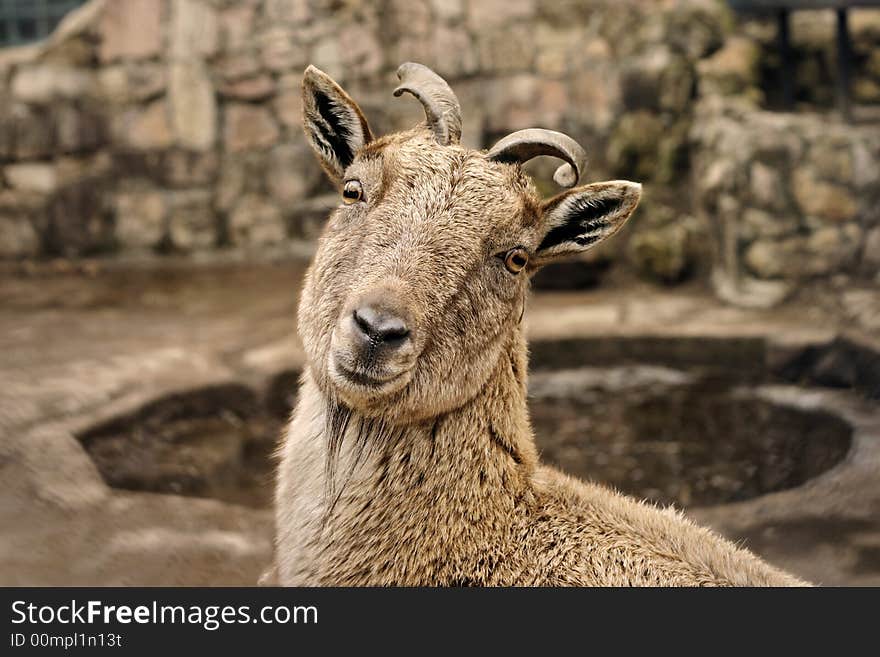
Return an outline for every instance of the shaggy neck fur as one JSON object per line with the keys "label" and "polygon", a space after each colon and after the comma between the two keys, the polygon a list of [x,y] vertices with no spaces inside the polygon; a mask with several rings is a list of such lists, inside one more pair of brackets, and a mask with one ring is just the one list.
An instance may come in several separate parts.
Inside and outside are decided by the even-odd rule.
{"label": "shaggy neck fur", "polygon": [[[420,424],[396,427],[340,409],[335,402],[324,397],[326,454],[324,516],[320,533],[322,580],[354,583],[401,582],[418,573],[428,583],[473,584],[474,562],[500,559],[506,546],[516,545],[513,536],[527,509],[535,503],[529,486],[538,460],[526,409],[525,348],[518,330],[494,371],[477,396],[458,409]],[[500,529],[489,542],[484,538],[486,526]],[[487,562],[480,570],[488,576],[496,566]],[[439,560],[428,555],[444,555]]]}
{"label": "shaggy neck fur", "polygon": [[400,585],[404,586],[469,585],[687,585],[796,585],[804,583],[760,561],[754,555],[691,523],[674,510],[648,506],[597,485],[579,482],[538,463],[526,406],[525,345],[518,331],[478,394],[461,407],[424,422],[391,428],[352,412],[328,457],[334,425],[334,402],[321,392],[309,370],[304,374],[300,397],[283,446],[276,499],[278,548],[276,570],[269,581],[299,585]]}

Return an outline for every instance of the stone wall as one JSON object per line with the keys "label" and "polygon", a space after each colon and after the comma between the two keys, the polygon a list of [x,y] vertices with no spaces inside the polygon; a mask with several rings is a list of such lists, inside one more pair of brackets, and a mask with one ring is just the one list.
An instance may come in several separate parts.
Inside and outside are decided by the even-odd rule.
{"label": "stone wall", "polygon": [[778,64],[773,53],[774,27],[771,22],[752,21],[727,39],[723,47],[698,64],[699,92],[691,128],[692,175],[695,209],[703,225],[707,226],[713,250],[713,279],[717,291],[732,301],[749,305],[771,305],[806,284],[838,278],[880,283],[880,110],[880,93],[870,92],[877,73],[871,64],[880,44],[880,12],[855,12],[852,21],[857,66],[854,78],[855,121],[847,122],[828,108],[833,105],[833,82],[818,74],[834,63],[834,12],[806,12],[794,14],[793,25],[797,112],[766,111],[765,106],[775,104],[767,84]]}
{"label": "stone wall", "polygon": [[565,130],[589,147],[592,178],[611,174],[670,183],[682,169],[696,61],[721,45],[725,12],[714,0],[601,0],[540,3],[535,0],[385,0],[380,2],[319,0],[94,0],[69,17],[45,45],[0,52],[0,252],[5,257],[76,256],[107,252],[198,251],[230,246],[260,250],[316,235],[331,191],[301,137],[299,88],[302,70],[311,61],[337,78],[361,103],[378,133],[414,124],[422,118],[417,103],[392,98],[397,64],[412,59],[435,67],[455,87],[464,107],[465,143],[482,147],[509,131],[537,125]]}
{"label": "stone wall", "polygon": [[[758,23],[739,28],[721,0],[378,0],[93,0],[68,17],[47,43],[0,53],[0,258],[215,251],[227,247],[263,256],[315,238],[334,195],[301,136],[299,87],[303,68],[311,62],[335,76],[362,105],[376,133],[410,126],[424,118],[417,102],[391,97],[397,64],[407,60],[424,62],[446,77],[463,102],[465,144],[483,148],[510,131],[536,125],[565,131],[585,145],[591,160],[586,180],[621,176],[646,183],[643,204],[621,236],[596,250],[593,260],[616,260],[653,279],[670,283],[710,269],[743,272],[755,278],[797,280],[840,271],[856,273],[870,269],[876,234],[875,185],[868,174],[879,157],[870,126],[823,130],[824,118],[807,115],[774,115],[762,110],[770,34]],[[557,191],[549,181],[550,161],[529,164],[542,191]],[[857,29],[857,53],[873,42],[872,21]],[[875,58],[859,54],[861,70]],[[770,153],[764,142],[778,142],[781,148]]]}
{"label": "stone wall", "polygon": [[852,126],[817,114],[781,114],[762,111],[731,101],[714,103],[699,113],[691,133],[697,145],[693,172],[700,210],[712,230],[718,254],[717,284],[748,288],[748,279],[785,282],[762,290],[774,290],[768,301],[807,281],[839,274],[871,279],[880,274],[880,132],[876,125]]}

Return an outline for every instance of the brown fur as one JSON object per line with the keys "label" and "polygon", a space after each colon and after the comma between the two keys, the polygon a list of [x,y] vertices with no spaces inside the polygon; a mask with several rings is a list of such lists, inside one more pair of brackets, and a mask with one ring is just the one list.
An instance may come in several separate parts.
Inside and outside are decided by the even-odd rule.
{"label": "brown fur", "polygon": [[[672,511],[644,504],[598,485],[577,481],[539,463],[526,403],[527,350],[520,323],[532,271],[555,257],[586,248],[619,229],[638,203],[638,186],[621,181],[581,187],[542,203],[518,165],[492,162],[481,152],[438,143],[428,128],[420,127],[357,146],[358,155],[340,176],[336,161],[317,145],[319,160],[337,181],[360,181],[365,200],[338,208],[331,216],[302,290],[298,325],[308,359],[297,404],[282,447],[277,489],[277,582],[287,585],[791,585],[802,583]],[[405,320],[412,333],[402,347],[365,358],[352,333],[351,312],[365,303],[383,303]],[[321,72],[310,68],[304,81],[307,136],[312,88],[331,89]],[[530,267],[515,274],[504,267],[504,254],[516,246],[530,254]],[[548,244],[550,230],[583,225],[587,235]],[[340,374],[346,368],[367,374],[381,383],[365,386]],[[363,117],[356,106],[342,109],[348,117]],[[339,105],[355,104],[349,97],[336,96]]]}

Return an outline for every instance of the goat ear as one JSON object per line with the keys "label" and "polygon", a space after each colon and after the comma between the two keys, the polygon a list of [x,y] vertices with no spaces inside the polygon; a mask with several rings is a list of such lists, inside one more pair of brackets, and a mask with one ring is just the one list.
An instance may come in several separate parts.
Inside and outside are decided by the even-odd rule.
{"label": "goat ear", "polygon": [[538,267],[556,258],[585,251],[619,230],[636,208],[641,195],[641,184],[626,181],[611,181],[583,186],[560,194],[546,201],[542,207],[544,236],[536,252],[534,262]]}
{"label": "goat ear", "polygon": [[345,169],[353,162],[357,151],[373,139],[367,121],[358,105],[336,82],[325,73],[310,65],[304,72],[302,87],[303,99],[303,125],[306,138],[316,153],[321,164],[332,180],[341,184]]}

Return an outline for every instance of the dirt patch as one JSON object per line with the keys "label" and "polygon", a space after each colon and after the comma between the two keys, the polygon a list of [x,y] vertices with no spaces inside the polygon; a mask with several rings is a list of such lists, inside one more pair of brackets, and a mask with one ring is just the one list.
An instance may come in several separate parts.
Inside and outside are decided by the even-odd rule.
{"label": "dirt patch", "polygon": [[847,454],[851,443],[851,427],[830,412],[801,410],[767,401],[722,381],[688,381],[646,377],[641,379],[634,370],[604,372],[588,369],[564,374],[570,385],[553,388],[552,375],[539,380],[531,401],[531,413],[542,458],[573,475],[605,483],[634,496],[681,507],[712,505],[745,500],[775,491],[796,487],[834,466]]}
{"label": "dirt patch", "polygon": [[166,396],[151,402],[134,413],[118,417],[78,436],[109,486],[122,489],[214,498],[222,501],[254,507],[269,507],[272,499],[274,468],[272,456],[280,438],[284,422],[295,400],[297,373],[285,372],[271,380],[266,394],[262,396],[247,386],[234,383],[218,385]]}
{"label": "dirt patch", "polygon": [[[837,464],[850,449],[850,425],[828,412],[799,410],[767,401],[720,381],[691,383],[678,372],[651,369],[597,370],[588,368],[540,375],[534,383],[530,406],[541,457],[572,475],[605,483],[637,497],[683,507],[712,505],[748,499],[770,492],[798,486]],[[271,456],[296,397],[298,372],[284,372],[271,379],[263,395],[242,384],[230,383],[162,397],[135,412],[89,430],[79,437],[109,485],[117,488],[213,498],[254,507],[270,506],[274,463]]]}

